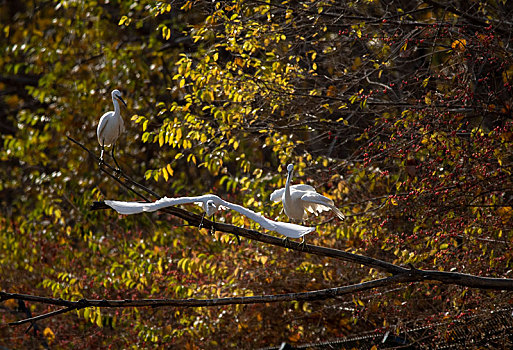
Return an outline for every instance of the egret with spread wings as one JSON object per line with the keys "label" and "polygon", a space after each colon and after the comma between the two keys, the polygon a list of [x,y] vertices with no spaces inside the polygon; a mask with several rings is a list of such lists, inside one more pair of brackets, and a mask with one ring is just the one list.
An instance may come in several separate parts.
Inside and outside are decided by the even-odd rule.
{"label": "egret with spread wings", "polygon": [[284,211],[285,213],[290,219],[301,222],[308,217],[308,212],[313,213],[316,215],[324,211],[333,211],[341,221],[345,219],[344,214],[335,206],[333,200],[318,193],[316,191],[312,186],[304,184],[290,185],[294,168],[293,164],[289,164],[287,167],[288,176],[287,177],[285,188],[278,189],[271,194],[270,199],[275,202],[282,202]]}
{"label": "egret with spread wings", "polygon": [[127,215],[145,212],[151,212],[171,206],[192,203],[200,204],[205,212],[207,216],[212,215],[219,210],[230,209],[236,211],[241,214],[256,222],[265,229],[276,232],[290,238],[300,238],[316,229],[313,227],[307,227],[291,223],[280,222],[269,219],[251,210],[236,204],[228,202],[215,195],[201,195],[203,196],[170,198],[165,197],[152,203],[128,202],[109,200],[105,200],[105,204],[117,211],[118,213]]}

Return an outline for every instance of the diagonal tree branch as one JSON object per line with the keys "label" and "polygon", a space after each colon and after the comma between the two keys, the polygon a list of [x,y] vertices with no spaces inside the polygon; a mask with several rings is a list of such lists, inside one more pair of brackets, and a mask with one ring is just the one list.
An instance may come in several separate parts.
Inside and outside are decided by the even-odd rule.
{"label": "diagonal tree branch", "polygon": [[[368,266],[393,274],[401,273],[409,270],[408,269],[380,260],[331,248],[321,247],[308,244],[304,245],[293,241],[289,242],[285,242],[280,238],[264,234],[257,231],[222,223],[211,221],[201,216],[177,207],[170,207],[160,210],[180,218],[197,227],[202,221],[204,227],[208,229],[213,228],[216,230],[235,235],[237,237],[244,237],[262,242],[295,250],[322,256],[331,257]],[[124,187],[133,192],[148,203],[149,199],[136,191],[114,175],[115,168],[104,162],[100,169]],[[133,180],[128,178],[122,171],[119,175],[126,179],[133,185],[149,193],[159,199],[162,198],[158,194]],[[88,152],[98,163],[100,159],[86,147],[69,136],[67,136],[69,140]],[[91,208],[92,210],[107,209],[112,209],[103,202],[94,202]]]}
{"label": "diagonal tree branch", "polygon": [[[400,266],[381,260],[370,257],[343,251],[336,249],[308,244],[303,245],[295,241],[285,242],[280,238],[262,233],[258,231],[247,229],[229,224],[213,222],[205,218],[203,220],[203,226],[207,228],[212,228],[227,233],[294,250],[306,253],[343,260],[379,270],[394,275],[403,275],[408,274],[415,277],[414,281],[423,281],[430,280],[440,282],[446,284],[450,284],[474,288],[504,290],[513,290],[513,279],[495,278],[483,277],[455,272],[436,271],[428,270],[420,270],[410,266],[409,268]],[[161,210],[162,211],[183,219],[193,225],[199,225],[202,219],[200,215],[195,214],[178,207],[169,207]],[[103,202],[94,202],[92,206],[92,210],[105,209],[112,209]],[[93,153],[78,142],[67,137],[91,154]],[[148,189],[156,197],[161,198],[158,194]],[[143,186],[138,184],[137,187],[147,189]],[[108,166],[109,170],[114,170],[112,166]],[[131,188],[122,182],[119,182],[124,186]],[[104,169],[104,172],[108,173],[108,169]],[[111,177],[115,177],[111,173]]]}
{"label": "diagonal tree branch", "polygon": [[[303,244],[293,241],[285,241],[281,238],[265,234],[258,231],[244,228],[225,223],[213,222],[205,218],[203,220],[203,226],[207,228],[214,227],[215,230],[258,241],[302,252],[326,257],[330,257],[371,267],[389,273],[393,275],[409,271],[409,269],[377,259],[336,249],[308,244]],[[198,226],[201,221],[201,216],[187,211],[178,207],[170,207],[160,210],[183,219],[192,225]],[[92,206],[92,210],[105,209],[112,209],[103,202],[94,202]]]}

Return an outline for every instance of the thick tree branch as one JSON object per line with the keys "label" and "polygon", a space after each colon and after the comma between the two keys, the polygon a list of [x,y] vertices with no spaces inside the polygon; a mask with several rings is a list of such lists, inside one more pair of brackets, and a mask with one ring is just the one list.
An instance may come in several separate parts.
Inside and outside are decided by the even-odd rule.
{"label": "thick tree branch", "polygon": [[323,300],[339,297],[344,295],[395,284],[400,283],[435,281],[443,284],[464,286],[474,288],[505,290],[513,290],[513,280],[509,279],[489,278],[481,277],[465,274],[450,272],[422,270],[411,268],[393,276],[346,286],[306,292],[240,297],[217,298],[211,299],[170,299],[106,300],[82,299],[78,301],[74,301],[13,293],[0,292],[0,302],[11,299],[35,302],[52,305],[64,306],[65,308],[37,316],[9,323],[9,325],[15,326],[48,318],[74,310],[78,310],[89,307],[110,308],[141,307],[208,307],[230,305],[255,304],[277,302]]}
{"label": "thick tree branch", "polygon": [[325,300],[348,294],[367,290],[402,282],[409,280],[405,274],[400,276],[394,276],[347,286],[319,290],[307,292],[291,293],[272,295],[266,295],[243,297],[236,297],[205,299],[147,299],[133,300],[129,299],[121,300],[105,300],[83,299],[76,301],[71,301],[62,299],[48,298],[23,294],[0,292],[0,302],[10,299],[37,302],[50,305],[64,306],[66,308],[37,316],[9,323],[9,325],[19,325],[47,318],[74,310],[78,310],[89,307],[112,308],[143,307],[206,307],[230,305],[257,304],[275,302],[298,301]]}

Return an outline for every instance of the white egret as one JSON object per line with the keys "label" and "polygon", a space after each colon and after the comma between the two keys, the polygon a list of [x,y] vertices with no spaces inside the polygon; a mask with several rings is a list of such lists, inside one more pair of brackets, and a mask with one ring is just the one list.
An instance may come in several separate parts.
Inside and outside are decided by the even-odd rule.
{"label": "white egret", "polygon": [[344,220],[345,216],[339,209],[335,207],[333,200],[318,193],[316,191],[312,186],[304,184],[290,185],[294,168],[293,164],[289,164],[287,167],[288,174],[285,187],[274,191],[269,198],[275,202],[282,201],[285,214],[292,220],[300,221],[300,222],[308,217],[308,212],[313,213],[316,215],[324,211],[333,211],[339,219]]}
{"label": "white egret", "polygon": [[316,229],[313,227],[307,227],[291,223],[279,222],[269,219],[251,210],[236,204],[228,202],[215,195],[201,195],[203,196],[170,198],[165,197],[152,203],[130,202],[117,201],[109,200],[105,200],[105,204],[117,211],[118,213],[127,215],[145,212],[152,212],[163,208],[182,204],[195,203],[201,205],[207,216],[212,215],[219,210],[229,209],[234,210],[243,215],[256,222],[265,229],[276,232],[290,238],[300,238]]}
{"label": "white egret", "polygon": [[103,162],[104,147],[112,145],[111,154],[116,165],[120,170],[120,168],[114,156],[114,148],[116,140],[125,129],[123,120],[121,116],[119,102],[120,101],[127,107],[126,102],[122,99],[120,90],[114,89],[111,94],[114,106],[114,111],[106,112],[100,119],[97,129],[97,135],[98,141],[101,147],[101,151],[100,162]]}

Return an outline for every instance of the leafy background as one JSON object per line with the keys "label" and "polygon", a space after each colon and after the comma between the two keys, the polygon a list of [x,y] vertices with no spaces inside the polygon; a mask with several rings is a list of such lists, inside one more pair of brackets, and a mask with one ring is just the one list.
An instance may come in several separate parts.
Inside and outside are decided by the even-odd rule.
{"label": "leafy background", "polygon": [[[437,2],[433,1],[168,1],[7,1],[0,3],[1,42],[0,73],[1,194],[0,243],[1,290],[69,299],[202,298],[287,293],[352,284],[384,276],[372,269],[244,240],[240,246],[233,237],[219,233],[214,236],[170,215],[159,213],[124,217],[109,211],[90,211],[92,201],[104,199],[136,200],[135,196],[100,173],[94,159],[66,139],[67,134],[99,153],[95,132],[99,116],[111,109],[110,90],[120,88],[129,107],[121,111],[128,130],[117,145],[117,157],[126,173],[163,196],[187,196],[213,193],[271,217],[286,220],[280,206],[269,202],[269,193],[284,185],[286,163],[295,163],[298,170],[294,183],[309,183],[333,200],[349,218],[342,223],[330,214],[308,220],[318,229],[307,237],[309,243],[340,249],[419,268],[511,278],[512,184],[511,84],[513,79],[511,5],[506,1]],[[272,346],[284,341],[300,344],[357,335],[396,332],[436,323],[432,336],[447,340],[456,321],[473,315],[487,320],[491,311],[510,307],[512,294],[425,283],[390,287],[332,300],[227,307],[102,310],[92,308],[42,321],[37,335],[20,328],[0,327],[0,345],[19,348],[164,347],[204,348]],[[1,304],[2,323],[49,311],[50,307],[6,301]],[[253,223],[228,211],[215,219],[259,230]]]}

